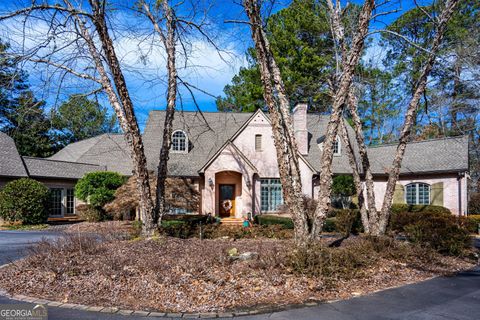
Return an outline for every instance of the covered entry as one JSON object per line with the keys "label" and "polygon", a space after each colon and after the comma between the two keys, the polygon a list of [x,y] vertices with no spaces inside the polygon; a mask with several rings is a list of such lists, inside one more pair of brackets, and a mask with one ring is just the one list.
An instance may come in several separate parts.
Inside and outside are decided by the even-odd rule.
{"label": "covered entry", "polygon": [[242,186],[242,174],[232,171],[224,171],[215,173],[216,189],[216,193],[215,197],[216,201],[216,212],[221,218],[228,217],[235,217],[235,213],[240,210],[239,206],[241,206]]}

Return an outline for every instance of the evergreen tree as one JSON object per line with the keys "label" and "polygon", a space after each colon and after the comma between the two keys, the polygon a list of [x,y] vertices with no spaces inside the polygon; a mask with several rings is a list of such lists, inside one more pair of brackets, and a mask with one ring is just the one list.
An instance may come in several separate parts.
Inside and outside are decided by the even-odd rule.
{"label": "evergreen tree", "polygon": [[55,137],[59,145],[62,146],[81,140],[105,133],[116,132],[116,118],[114,114],[109,115],[107,108],[100,105],[97,101],[89,99],[82,95],[72,95],[69,100],[64,102],[57,110],[52,110],[51,117],[53,128],[56,129]]}

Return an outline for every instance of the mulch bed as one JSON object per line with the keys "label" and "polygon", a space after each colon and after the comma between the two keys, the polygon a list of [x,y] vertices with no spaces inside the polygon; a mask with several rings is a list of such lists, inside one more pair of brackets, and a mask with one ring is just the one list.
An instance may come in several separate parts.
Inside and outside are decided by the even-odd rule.
{"label": "mulch bed", "polygon": [[[293,249],[292,240],[251,239],[238,240],[226,239],[203,240],[162,237],[149,239],[99,241],[93,237],[81,235],[79,227],[77,236],[75,232],[56,243],[41,243],[28,258],[2,270],[0,277],[0,287],[12,294],[20,294],[64,302],[99,306],[169,312],[205,312],[231,310],[266,305],[297,304],[311,299],[319,300],[343,299],[385,288],[421,281],[437,275],[449,273],[473,267],[472,262],[452,257],[438,257],[435,265],[428,265],[420,260],[412,264],[382,258],[355,277],[336,280],[328,285],[321,277],[306,276],[293,271],[286,262],[288,253]],[[232,261],[226,252],[235,247],[241,253],[251,251],[258,253],[258,259],[243,261]],[[357,240],[353,239],[346,242],[347,246]]]}

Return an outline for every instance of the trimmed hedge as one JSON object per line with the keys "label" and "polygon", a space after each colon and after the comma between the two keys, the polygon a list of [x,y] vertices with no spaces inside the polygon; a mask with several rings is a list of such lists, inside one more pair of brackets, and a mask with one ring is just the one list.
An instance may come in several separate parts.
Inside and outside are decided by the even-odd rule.
{"label": "trimmed hedge", "polygon": [[477,215],[470,215],[460,218],[464,221],[465,225],[469,232],[473,233],[477,233],[479,232],[480,218],[480,214],[475,214]]}
{"label": "trimmed hedge", "polygon": [[260,225],[282,225],[284,228],[288,229],[292,229],[295,227],[291,218],[272,215],[256,215],[254,218],[255,223],[256,223]]}
{"label": "trimmed hedge", "polygon": [[49,189],[39,182],[35,180],[27,178],[17,179],[6,184],[4,188],[0,192],[0,215],[4,220],[9,222],[20,221],[24,224],[38,224],[45,223],[48,218],[48,203],[50,195]]}
{"label": "trimmed hedge", "polygon": [[450,210],[442,206],[428,205],[419,205],[397,204],[393,204],[391,208],[391,214],[393,215],[397,213],[408,212],[424,212],[444,214],[451,214]]}

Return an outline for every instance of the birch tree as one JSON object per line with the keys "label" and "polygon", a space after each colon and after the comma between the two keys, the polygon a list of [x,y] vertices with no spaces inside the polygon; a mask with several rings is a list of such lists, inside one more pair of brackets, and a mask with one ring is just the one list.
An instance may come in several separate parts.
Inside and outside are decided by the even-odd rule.
{"label": "birch tree", "polygon": [[302,187],[299,166],[298,148],[295,139],[290,112],[290,105],[280,73],[280,71],[273,57],[269,42],[264,32],[261,14],[261,1],[255,0],[244,0],[243,3],[249,22],[252,37],[255,44],[256,54],[260,70],[264,99],[269,111],[273,134],[284,200],[293,218],[295,229],[295,239],[298,245],[304,245],[308,242],[309,234],[309,228],[302,197]]}

